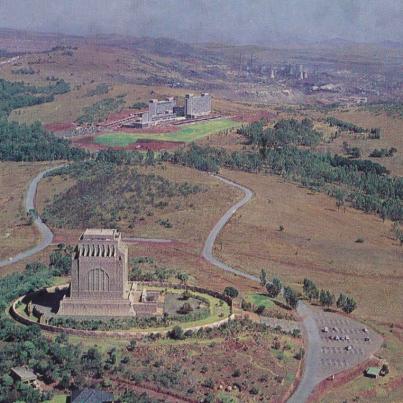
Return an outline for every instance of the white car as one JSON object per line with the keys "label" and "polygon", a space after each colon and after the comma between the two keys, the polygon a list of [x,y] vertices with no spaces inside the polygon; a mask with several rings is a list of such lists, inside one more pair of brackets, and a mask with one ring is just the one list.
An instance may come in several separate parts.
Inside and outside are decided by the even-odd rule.
{"label": "white car", "polygon": [[344,348],[348,351],[351,351],[352,350],[352,346],[350,345],[349,345]]}

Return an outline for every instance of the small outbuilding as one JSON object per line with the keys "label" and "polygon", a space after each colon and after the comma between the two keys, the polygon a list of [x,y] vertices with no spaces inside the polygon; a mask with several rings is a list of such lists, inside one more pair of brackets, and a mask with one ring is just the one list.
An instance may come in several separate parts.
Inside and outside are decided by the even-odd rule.
{"label": "small outbuilding", "polygon": [[15,380],[34,387],[37,388],[38,386],[37,379],[37,375],[30,369],[26,367],[15,367],[11,369],[11,375]]}
{"label": "small outbuilding", "polygon": [[381,368],[377,367],[368,367],[365,371],[365,375],[368,377],[377,379],[380,374]]}
{"label": "small outbuilding", "polygon": [[76,390],[72,393],[70,401],[72,403],[113,403],[114,399],[112,394],[104,391],[91,388],[80,389]]}

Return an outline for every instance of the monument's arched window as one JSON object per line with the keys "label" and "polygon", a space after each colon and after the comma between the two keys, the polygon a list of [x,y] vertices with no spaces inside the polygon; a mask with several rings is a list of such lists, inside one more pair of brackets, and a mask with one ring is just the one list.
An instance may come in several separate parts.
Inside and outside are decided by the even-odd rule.
{"label": "monument's arched window", "polygon": [[92,270],[88,272],[88,291],[97,291],[95,292],[109,291],[109,277],[107,273],[103,270],[101,268],[97,268]]}

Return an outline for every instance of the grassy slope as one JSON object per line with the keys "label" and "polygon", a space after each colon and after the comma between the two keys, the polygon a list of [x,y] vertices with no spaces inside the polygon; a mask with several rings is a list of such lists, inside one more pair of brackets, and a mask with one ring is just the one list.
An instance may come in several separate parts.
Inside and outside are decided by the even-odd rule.
{"label": "grassy slope", "polygon": [[96,143],[111,146],[121,146],[123,147],[136,142],[138,140],[148,139],[151,140],[170,141],[179,142],[191,142],[202,138],[210,134],[223,130],[239,126],[239,123],[228,119],[222,119],[218,120],[214,120],[200,123],[191,124],[179,130],[167,133],[156,134],[144,133],[126,133],[118,132],[101,135],[96,138]]}
{"label": "grassy slope", "polygon": [[37,242],[38,235],[35,227],[26,225],[27,222],[23,204],[28,184],[33,177],[41,171],[52,165],[52,163],[29,163],[7,162],[0,162],[0,259],[12,256],[19,252],[32,246]]}

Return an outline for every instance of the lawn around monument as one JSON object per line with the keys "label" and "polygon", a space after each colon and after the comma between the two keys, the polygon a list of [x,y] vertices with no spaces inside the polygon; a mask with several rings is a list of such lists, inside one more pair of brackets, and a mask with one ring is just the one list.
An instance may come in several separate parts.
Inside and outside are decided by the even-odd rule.
{"label": "lawn around monument", "polygon": [[101,135],[96,137],[95,141],[96,143],[113,147],[124,147],[134,143],[138,140],[167,141],[178,142],[191,142],[202,138],[208,135],[216,133],[223,130],[234,128],[240,126],[240,123],[229,119],[218,119],[187,125],[179,130],[166,133],[135,133],[115,132]]}
{"label": "lawn around monument", "polygon": [[[85,330],[94,330],[107,332],[117,330],[120,332],[140,333],[145,332],[165,332],[170,330],[175,326],[179,325],[185,330],[190,328],[209,325],[228,318],[231,314],[229,305],[222,300],[202,292],[191,291],[189,301],[194,309],[189,315],[182,315],[176,312],[176,308],[180,308],[179,304],[188,302],[182,299],[182,295],[184,291],[180,289],[157,287],[147,287],[148,291],[156,290],[165,292],[167,297],[177,295],[177,306],[171,305],[168,314],[166,318],[123,318],[92,318],[59,316],[55,315],[49,320],[48,324],[54,326],[62,328],[69,328]],[[36,321],[37,317],[27,315],[26,311],[27,305],[30,299],[28,295],[28,300],[23,302],[17,302],[16,307],[17,313],[24,318]],[[201,302],[201,308],[199,312],[195,305],[195,301]]]}

